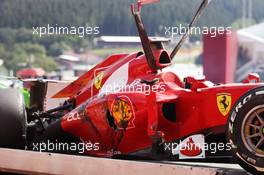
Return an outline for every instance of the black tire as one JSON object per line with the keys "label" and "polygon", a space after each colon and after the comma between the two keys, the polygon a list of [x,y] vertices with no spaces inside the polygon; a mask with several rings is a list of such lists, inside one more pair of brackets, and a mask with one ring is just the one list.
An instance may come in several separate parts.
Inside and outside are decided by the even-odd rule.
{"label": "black tire", "polygon": [[0,147],[5,148],[23,149],[25,147],[26,129],[26,114],[24,102],[24,98],[21,92],[17,89],[13,89],[9,88],[11,89],[0,89]]}
{"label": "black tire", "polygon": [[227,137],[232,146],[232,150],[234,154],[235,160],[246,170],[251,173],[255,175],[264,175],[264,123],[261,125],[261,119],[264,122],[264,87],[259,87],[249,91],[240,98],[234,106],[228,120],[227,127]]}

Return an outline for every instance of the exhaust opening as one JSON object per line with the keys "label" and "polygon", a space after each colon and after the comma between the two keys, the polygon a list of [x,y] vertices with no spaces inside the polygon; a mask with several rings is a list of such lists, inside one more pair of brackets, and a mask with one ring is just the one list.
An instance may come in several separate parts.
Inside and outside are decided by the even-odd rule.
{"label": "exhaust opening", "polygon": [[176,108],[175,103],[164,103],[162,106],[162,111],[163,115],[168,121],[173,122],[175,123],[176,121],[176,110],[175,110]]}
{"label": "exhaust opening", "polygon": [[171,60],[167,52],[165,51],[163,51],[160,56],[159,61],[160,64],[170,64],[171,62]]}

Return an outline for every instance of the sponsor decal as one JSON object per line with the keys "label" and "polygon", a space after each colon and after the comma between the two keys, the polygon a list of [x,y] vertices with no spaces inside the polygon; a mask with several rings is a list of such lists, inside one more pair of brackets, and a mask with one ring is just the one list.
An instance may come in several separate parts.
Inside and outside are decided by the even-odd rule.
{"label": "sponsor decal", "polygon": [[200,134],[196,134],[198,135],[193,135],[188,137],[182,141],[179,142],[181,143],[177,145],[177,148],[172,150],[173,155],[179,155],[179,159],[204,159],[205,157],[205,149],[203,149],[203,148],[205,144],[205,139],[204,135]]}
{"label": "sponsor decal", "polygon": [[104,72],[102,71],[103,72],[99,72],[94,79],[94,85],[97,90],[101,88],[102,86],[102,81],[104,76]]}
{"label": "sponsor decal", "polygon": [[225,93],[220,93],[222,94],[217,94],[217,105],[220,113],[224,116],[225,116],[229,113],[231,108],[232,98],[231,94]]}
{"label": "sponsor decal", "polygon": [[135,117],[134,116],[134,111],[133,106],[129,98],[125,96],[118,96],[113,102],[111,108],[112,115],[118,128],[121,129],[127,129],[134,128],[134,124],[133,121]]}
{"label": "sponsor decal", "polygon": [[79,113],[77,112],[79,111],[74,111],[72,112],[67,115],[66,114],[66,119],[69,123],[70,122],[78,120],[81,120],[81,117]]}
{"label": "sponsor decal", "polygon": [[63,117],[65,119],[66,119],[67,122],[71,122],[78,121],[87,122],[89,118],[87,115],[85,108],[85,105],[81,105],[81,106],[70,112]]}
{"label": "sponsor decal", "polygon": [[188,139],[186,146],[181,149],[183,150],[180,150],[180,154],[181,154],[187,157],[194,157],[198,156],[202,153],[202,149],[198,146],[197,146],[193,140],[193,138],[191,137],[189,138]]}
{"label": "sponsor decal", "polygon": [[237,114],[242,107],[254,96],[251,94],[250,94],[244,98],[239,102],[235,108],[236,109],[232,112],[229,124],[229,130],[232,135],[234,131],[234,123],[237,116]]}

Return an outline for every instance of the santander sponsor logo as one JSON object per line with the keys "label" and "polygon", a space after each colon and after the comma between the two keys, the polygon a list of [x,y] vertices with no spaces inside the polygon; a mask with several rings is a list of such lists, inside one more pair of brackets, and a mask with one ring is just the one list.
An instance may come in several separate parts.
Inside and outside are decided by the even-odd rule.
{"label": "santander sponsor logo", "polygon": [[197,135],[193,135],[188,137],[181,142],[180,144],[179,155],[179,159],[194,159],[201,158],[201,159],[205,158],[205,151],[202,146],[204,145],[205,141],[204,135],[198,134]]}
{"label": "santander sponsor logo", "polygon": [[191,136],[187,142],[186,146],[181,149],[180,152],[181,154],[185,156],[192,157],[198,156],[202,153],[202,149],[194,142],[192,137]]}

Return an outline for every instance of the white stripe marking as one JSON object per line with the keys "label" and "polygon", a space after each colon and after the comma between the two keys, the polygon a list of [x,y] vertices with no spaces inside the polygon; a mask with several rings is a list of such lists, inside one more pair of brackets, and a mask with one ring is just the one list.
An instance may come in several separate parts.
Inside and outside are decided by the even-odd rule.
{"label": "white stripe marking", "polygon": [[264,91],[260,91],[256,92],[256,95],[263,95],[264,93]]}

